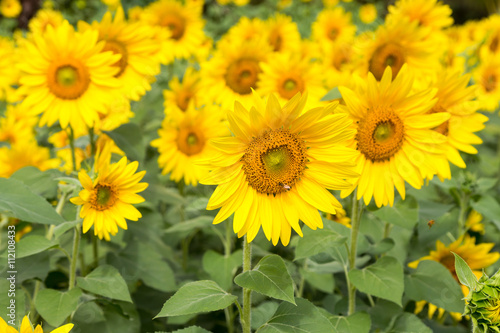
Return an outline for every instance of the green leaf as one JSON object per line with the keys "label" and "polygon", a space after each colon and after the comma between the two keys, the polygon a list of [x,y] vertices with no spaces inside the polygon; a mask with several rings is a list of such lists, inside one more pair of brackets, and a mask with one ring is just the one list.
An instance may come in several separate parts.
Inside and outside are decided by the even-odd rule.
{"label": "green leaf", "polygon": [[192,219],[186,221],[180,222],[165,230],[165,233],[172,233],[181,232],[192,231],[196,229],[205,228],[211,226],[214,218],[210,216],[202,215]]}
{"label": "green leaf", "polygon": [[[141,331],[140,328],[141,321],[134,304],[118,301],[111,302],[100,302],[101,312],[97,312],[89,311],[83,316],[74,317],[72,323],[74,323],[78,333],[79,332],[114,333],[136,333]],[[93,315],[100,316],[102,312],[105,318],[104,321],[97,321],[97,317],[94,321]]]}
{"label": "green leaf", "polygon": [[77,220],[75,221],[70,221],[64,222],[58,225],[54,228],[54,236],[56,239],[58,238],[67,231],[72,229],[79,224],[83,222],[81,220]]}
{"label": "green leaf", "polygon": [[101,265],[84,277],[77,277],[77,284],[80,288],[93,293],[99,295],[122,301],[132,302],[126,282],[115,267],[108,265]]}
{"label": "green leaf", "polygon": [[278,308],[272,318],[258,329],[255,333],[326,333],[336,333],[337,331],[330,321],[310,302],[301,298],[296,298],[296,306],[289,303],[282,303]]}
{"label": "green leaf", "polygon": [[224,290],[228,290],[232,285],[233,277],[236,272],[236,269],[242,265],[242,251],[240,250],[234,252],[228,257],[215,252],[209,249],[204,255],[202,261],[203,268],[210,276],[213,280],[221,286]]}
{"label": "green leaf", "polygon": [[339,316],[334,316],[330,318],[330,321],[338,332],[347,333],[367,333],[370,331],[371,323],[371,319],[369,315],[365,313],[361,312],[357,312],[347,317]]}
{"label": "green leaf", "polygon": [[56,213],[54,208],[42,197],[34,193],[24,184],[20,180],[12,179],[0,178],[0,213],[26,221],[34,223],[49,224],[58,224],[64,222],[64,220],[60,215]]}
{"label": "green leaf", "polygon": [[430,260],[425,260],[420,262],[416,270],[408,276],[405,276],[405,293],[408,298],[417,301],[424,300],[450,312],[462,312],[464,308],[463,294],[459,285],[448,270],[443,265],[438,262]]}
{"label": "green leaf", "polygon": [[482,196],[477,202],[471,201],[472,208],[492,221],[500,231],[500,204],[496,200],[496,199],[491,196]]}
{"label": "green leaf", "polygon": [[407,197],[406,200],[400,200],[395,203],[393,207],[386,206],[379,209],[372,213],[384,222],[386,222],[400,226],[408,229],[412,229],[418,221],[419,217],[419,210],[418,203],[415,198],[411,197]]}
{"label": "green leaf", "polygon": [[460,282],[461,283],[466,286],[467,286],[471,291],[476,289],[478,283],[477,278],[472,271],[468,265],[460,256],[455,253],[451,252],[454,254],[455,258],[455,270],[457,275]]}
{"label": "green leaf", "polygon": [[139,161],[143,161],[145,155],[145,151],[142,138],[142,133],[141,129],[137,124],[131,123],[127,123],[117,128],[112,131],[102,131],[106,134],[112,139],[115,143],[126,155],[130,160]]}
{"label": "green leaf", "polygon": [[304,237],[299,238],[295,252],[295,260],[310,257],[319,253],[332,251],[331,249],[341,246],[347,241],[347,237],[345,237],[333,230],[325,228],[324,229],[312,230],[305,228],[304,231]]}
{"label": "green leaf", "polygon": [[384,256],[376,261],[374,264],[360,270],[356,269],[351,270],[348,275],[351,282],[356,288],[362,292],[385,299],[389,300],[401,306],[402,305],[401,301],[404,289],[403,267],[395,258],[388,256]]}
{"label": "green leaf", "polygon": [[52,289],[44,289],[38,292],[34,302],[37,311],[50,325],[56,327],[60,326],[77,307],[79,299],[82,294],[81,288],[74,288],[67,292],[62,292]]}
{"label": "green leaf", "polygon": [[42,172],[37,168],[32,166],[28,166],[20,169],[10,176],[11,179],[15,179],[21,181],[30,188],[32,192],[43,197],[50,198],[55,198],[57,195],[57,191],[58,183],[56,177],[63,175],[60,171],[53,169],[47,170]]}
{"label": "green leaf", "polygon": [[[15,323],[18,324],[17,319],[22,318],[27,312],[25,308],[25,294],[24,290],[19,287],[19,281],[17,281],[17,287],[11,289],[11,280],[6,280],[11,276],[8,273],[0,272],[0,295],[2,295],[0,298],[0,307],[3,311],[0,311],[0,317],[4,319],[7,322],[13,319],[16,319]],[[15,301],[12,304],[11,300]]]}
{"label": "green leaf", "polygon": [[321,101],[330,101],[343,98],[337,86],[336,88],[331,89],[326,95],[321,98]]}
{"label": "green leaf", "polygon": [[411,313],[405,312],[398,316],[395,322],[393,327],[387,333],[399,333],[403,332],[408,333],[432,333],[432,330],[423,323],[418,317]]}
{"label": "green leaf", "polygon": [[291,277],[282,258],[277,255],[269,255],[262,258],[256,266],[252,270],[244,272],[235,277],[234,282],[243,288],[247,288],[267,296],[282,300],[295,304],[293,282]]}
{"label": "green leaf", "polygon": [[49,240],[43,236],[37,235],[27,235],[18,242],[16,246],[16,258],[21,258],[29,256],[41,252],[57,245],[54,241]]}
{"label": "green leaf", "polygon": [[[190,326],[190,327],[174,331],[171,333],[211,333],[211,332],[202,328],[198,326]],[[157,333],[162,333],[160,332],[154,332]]]}
{"label": "green leaf", "polygon": [[168,188],[164,186],[152,183],[150,183],[147,189],[141,192],[141,197],[142,196],[149,202],[155,203],[159,202],[163,202],[176,205],[180,205],[185,204],[185,198],[181,196],[177,190],[172,188]]}
{"label": "green leaf", "polygon": [[203,280],[185,284],[169,299],[165,303],[162,309],[155,318],[161,317],[185,315],[189,314],[216,311],[226,308],[237,300],[237,296],[232,295],[223,290],[219,285],[213,281],[207,280]]}
{"label": "green leaf", "polygon": [[307,270],[305,269],[301,268],[299,269],[301,276],[304,276],[305,281],[309,283],[312,287],[317,289],[326,293],[332,293],[335,285],[333,275],[331,274],[322,274]]}
{"label": "green leaf", "polygon": [[254,331],[257,329],[271,319],[271,318],[278,308],[279,304],[274,301],[265,301],[258,306],[252,309],[251,314],[251,327]]}
{"label": "green leaf", "polygon": [[79,306],[75,313],[73,317],[73,322],[85,322],[89,324],[92,323],[104,322],[106,320],[105,315],[101,307],[98,306],[95,301],[89,301]]}

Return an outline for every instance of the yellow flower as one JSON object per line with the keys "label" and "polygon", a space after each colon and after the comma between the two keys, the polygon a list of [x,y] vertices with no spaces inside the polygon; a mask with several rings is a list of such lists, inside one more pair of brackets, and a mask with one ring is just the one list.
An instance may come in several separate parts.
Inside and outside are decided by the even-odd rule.
{"label": "yellow flower", "polygon": [[[5,333],[44,333],[40,324],[33,330],[32,326],[29,320],[28,316],[24,316],[19,331],[13,327],[9,325],[0,317],[0,332]],[[70,332],[74,325],[75,324],[67,324],[62,326],[51,331],[50,333],[66,333]]]}
{"label": "yellow flower", "polygon": [[350,122],[345,115],[331,113],[337,104],[331,104],[327,107],[303,111],[307,96],[301,96],[299,92],[282,108],[273,93],[265,102],[253,93],[253,105],[249,111],[236,101],[234,111],[228,113],[230,129],[234,136],[211,140],[215,150],[210,159],[204,161],[213,171],[200,183],[218,185],[208,202],[207,210],[220,209],[213,222],[220,223],[234,213],[233,230],[240,237],[246,234],[248,243],[253,240],[262,226],[266,238],[276,245],[280,239],[285,247],[289,242],[292,228],[302,237],[299,219],[312,229],[323,228],[323,222],[317,209],[334,214],[342,207],[337,199],[326,189],[340,189],[350,187],[354,178],[358,176],[354,171],[352,162],[358,154],[356,150],[346,147],[346,141],[353,138],[354,131],[349,128]]}
{"label": "yellow flower", "polygon": [[498,109],[500,98],[500,57],[493,54],[491,54],[483,58],[480,64],[472,70],[472,74],[474,81],[478,88],[477,91],[477,99],[481,105],[481,108],[487,111],[494,111]]}
{"label": "yellow flower", "polygon": [[0,3],[0,12],[4,17],[11,18],[15,18],[19,16],[22,10],[22,8],[21,3],[17,0],[1,0]]}
{"label": "yellow flower", "polygon": [[395,186],[403,199],[405,198],[405,181],[418,190],[423,184],[423,179],[438,172],[434,163],[435,159],[443,153],[440,144],[446,142],[446,137],[432,130],[451,117],[447,112],[427,114],[437,101],[433,99],[435,91],[427,89],[414,94],[410,94],[413,80],[405,65],[393,81],[390,66],[385,71],[379,83],[370,73],[366,81],[360,81],[358,87],[354,91],[345,87],[339,88],[346,105],[341,107],[341,110],[348,113],[353,121],[356,132],[356,136],[352,143],[361,153],[356,160],[358,166],[357,170],[361,175],[358,182],[351,188],[341,192],[341,197],[347,197],[357,186],[357,199],[363,198],[367,206],[373,196],[377,206],[393,205]]}
{"label": "yellow flower", "polygon": [[27,166],[32,166],[36,167],[42,171],[49,169],[56,168],[59,164],[58,160],[50,157],[50,150],[44,147],[38,146],[37,142],[34,140],[25,140],[17,141],[9,147],[0,147],[0,177],[9,177],[16,171]]}
{"label": "yellow flower", "polygon": [[111,146],[107,145],[98,153],[94,167],[95,180],[91,179],[85,170],[81,170],[78,176],[83,189],[78,196],[69,200],[76,205],[82,205],[80,216],[83,220],[83,233],[86,233],[93,224],[94,228],[94,234],[103,239],[110,240],[110,234],[115,235],[118,231],[118,227],[127,230],[127,224],[126,219],[136,221],[143,215],[132,205],[143,202],[145,200],[136,193],[140,192],[147,188],[148,184],[139,182],[145,174],[145,171],[135,173],[139,164],[135,161],[127,164],[127,159],[124,155],[119,162],[110,164],[111,152]]}
{"label": "yellow flower", "polygon": [[389,20],[398,17],[404,16],[408,18],[412,21],[418,22],[419,25],[432,28],[434,30],[439,30],[450,26],[453,24],[452,11],[450,7],[446,4],[442,4],[439,0],[398,0],[395,4],[388,7],[389,13],[387,19]]}
{"label": "yellow flower", "polygon": [[140,23],[127,23],[125,19],[124,12],[122,7],[118,7],[113,18],[111,12],[107,11],[100,23],[95,21],[90,25],[83,21],[78,22],[79,31],[84,31],[93,29],[99,31],[99,41],[104,41],[105,45],[102,52],[110,51],[114,54],[118,54],[122,57],[113,65],[119,70],[114,76],[122,82],[122,86],[121,90],[126,97],[137,102],[147,91],[151,90],[149,78],[156,76],[160,71],[159,57],[160,47],[153,38],[155,33],[151,28]]}
{"label": "yellow flower", "polygon": [[63,24],[64,18],[61,12],[50,9],[40,9],[36,14],[29,22],[28,27],[30,31],[35,34],[42,34],[46,31],[48,26],[55,28]]}
{"label": "yellow flower", "polygon": [[13,86],[17,84],[19,77],[19,71],[14,65],[17,60],[15,53],[15,49],[14,44],[10,39],[4,37],[0,37],[0,100],[14,102],[16,98],[15,99],[13,95],[14,90]]}
{"label": "yellow flower", "polygon": [[254,18],[250,19],[244,16],[239,19],[239,20],[235,25],[231,27],[228,32],[220,39],[229,42],[227,43],[245,41],[257,39],[265,39],[268,35],[268,29],[264,21],[259,18]]}
{"label": "yellow flower", "polygon": [[352,40],[356,32],[356,26],[352,23],[351,12],[345,12],[342,7],[336,7],[331,9],[325,9],[320,12],[316,20],[312,25],[312,39],[318,43],[324,48],[330,47],[335,44]]}
{"label": "yellow flower", "polygon": [[336,214],[332,214],[328,213],[327,216],[328,219],[334,221],[343,225],[347,227],[348,228],[352,228],[351,222],[351,218],[347,216],[346,211],[342,208],[341,208],[337,210]]}
{"label": "yellow flower", "polygon": [[35,114],[43,113],[39,125],[53,125],[57,120],[64,129],[70,124],[75,130],[79,128],[85,131],[86,127],[92,127],[99,119],[99,112],[107,113],[106,107],[110,104],[119,96],[117,88],[121,84],[114,76],[119,69],[112,65],[121,57],[110,52],[100,53],[104,43],[97,43],[98,32],[91,30],[78,34],[66,20],[61,26],[55,28],[48,26],[44,34],[34,34],[33,41],[26,41],[23,46],[19,67],[22,72],[20,92],[27,97],[23,101],[23,106]]}
{"label": "yellow flower", "polygon": [[485,232],[484,224],[480,222],[483,220],[483,216],[478,212],[474,210],[471,210],[467,219],[465,225],[467,229],[477,233],[484,234]]}
{"label": "yellow flower", "polygon": [[190,104],[186,110],[181,110],[175,107],[169,109],[166,117],[163,122],[162,127],[158,132],[160,137],[152,141],[151,145],[158,148],[160,155],[157,162],[162,170],[162,174],[170,173],[170,179],[179,182],[184,179],[185,184],[196,186],[200,179],[206,176],[207,170],[196,164],[198,160],[210,157],[210,152],[207,143],[210,139],[229,135],[227,127],[222,121],[222,116],[218,107],[212,106],[206,106],[200,109],[195,109],[194,104]]}
{"label": "yellow flower", "polygon": [[113,11],[118,9],[121,5],[121,1],[119,0],[101,0],[103,4],[105,4],[108,8],[108,9]]}
{"label": "yellow flower", "polygon": [[268,41],[274,52],[282,52],[299,53],[301,46],[301,37],[296,23],[292,21],[291,17],[278,13],[273,17],[269,18],[265,23],[267,25],[268,37]]}
{"label": "yellow flower", "polygon": [[181,83],[178,77],[175,77],[168,83],[169,89],[163,91],[165,112],[168,114],[171,109],[179,108],[183,111],[186,111],[190,103],[193,103],[195,107],[202,106],[198,101],[199,97],[197,95],[199,91],[199,83],[200,77],[199,72],[188,66],[184,74]]}
{"label": "yellow flower", "polygon": [[14,144],[20,141],[27,141],[35,139],[34,127],[38,120],[36,117],[31,117],[26,115],[26,110],[22,108],[20,104],[13,105],[8,105],[4,117],[0,117],[0,141],[7,142]]}
{"label": "yellow flower", "polygon": [[377,17],[377,10],[374,4],[366,4],[359,7],[359,15],[360,19],[363,23],[368,24],[372,23]]}

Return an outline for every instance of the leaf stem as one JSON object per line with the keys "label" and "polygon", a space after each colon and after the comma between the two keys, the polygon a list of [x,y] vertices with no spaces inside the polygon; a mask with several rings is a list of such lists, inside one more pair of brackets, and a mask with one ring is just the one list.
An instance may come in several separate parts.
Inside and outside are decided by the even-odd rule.
{"label": "leaf stem", "polygon": [[[351,238],[349,254],[349,272],[355,268],[355,262],[357,255],[357,244],[360,225],[362,211],[363,209],[363,203],[357,200],[357,189],[353,194],[352,200],[351,229]],[[348,290],[348,315],[355,313],[356,303],[356,288],[350,282],[347,274]]]}
{"label": "leaf stem", "polygon": [[[243,311],[241,317],[241,322],[243,333],[251,333],[251,289],[243,288]],[[245,235],[243,241],[243,272],[249,271],[251,268],[251,244],[247,240],[247,235]]]}
{"label": "leaf stem", "polygon": [[74,229],[74,233],[73,248],[71,260],[70,264],[69,279],[69,285],[68,290],[70,290],[75,286],[76,270],[78,255],[79,249],[79,245],[81,237],[80,224],[78,224]]}

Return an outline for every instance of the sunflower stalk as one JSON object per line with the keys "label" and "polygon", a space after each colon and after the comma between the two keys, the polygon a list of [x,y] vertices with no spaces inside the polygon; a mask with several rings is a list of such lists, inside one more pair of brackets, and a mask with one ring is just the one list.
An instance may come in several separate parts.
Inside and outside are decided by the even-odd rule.
{"label": "sunflower stalk", "polygon": [[[357,200],[357,191],[354,191],[352,199],[351,230],[351,239],[349,253],[349,272],[355,268],[355,263],[357,255],[357,244],[360,224],[363,207],[363,203]],[[347,274],[348,294],[348,315],[355,313],[356,301],[356,288],[351,284]]]}
{"label": "sunflower stalk", "polygon": [[[243,288],[243,308],[242,313],[241,322],[243,333],[251,333],[251,289]],[[245,235],[243,241],[243,272],[249,271],[251,268],[251,244],[247,240],[247,235]]]}
{"label": "sunflower stalk", "polygon": [[80,240],[81,238],[80,225],[78,224],[74,229],[74,233],[73,248],[71,260],[70,264],[70,268],[69,285],[68,290],[71,290],[75,286],[76,272],[77,263],[79,247]]}

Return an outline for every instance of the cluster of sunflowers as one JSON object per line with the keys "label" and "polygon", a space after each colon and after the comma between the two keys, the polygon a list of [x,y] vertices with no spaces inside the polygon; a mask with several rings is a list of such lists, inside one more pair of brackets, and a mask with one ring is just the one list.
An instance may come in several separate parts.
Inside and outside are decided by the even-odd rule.
{"label": "cluster of sunflowers", "polygon": [[[57,168],[68,174],[77,173],[83,189],[70,201],[80,207],[84,234],[93,227],[96,237],[108,240],[121,229],[127,229],[127,219],[137,221],[142,215],[133,205],[145,201],[138,193],[148,188],[138,162],[130,162],[111,133],[134,118],[134,108],[156,83],[157,78],[168,71],[168,84],[163,91],[164,110],[154,110],[164,120],[150,146],[157,149],[159,169],[175,183],[217,185],[208,202],[207,210],[220,209],[212,222],[218,224],[233,215],[233,231],[251,243],[261,228],[271,244],[288,246],[293,230],[303,237],[300,221],[312,229],[323,228],[322,212],[358,232],[360,216],[348,217],[331,190],[338,190],[341,198],[354,197],[353,212],[373,201],[377,207],[393,206],[396,198],[406,199],[406,183],[418,190],[433,178],[452,179],[452,166],[467,168],[461,153],[475,154],[482,141],[475,133],[483,129],[488,117],[479,111],[497,112],[500,100],[500,15],[454,27],[451,8],[435,0],[397,0],[383,20],[377,17],[377,6],[370,4],[360,6],[324,0],[322,9],[310,26],[310,34],[307,38],[290,16],[277,12],[265,19],[243,17],[219,37],[205,31],[203,0],[160,0],[125,11],[118,3],[107,1],[109,8],[100,21],[69,23],[59,11],[44,7],[30,20],[28,31],[0,38],[0,98],[7,103],[0,127],[0,177],[8,178],[24,166],[35,166],[42,171]],[[463,220],[456,241],[447,247],[440,240],[434,253],[408,265],[415,268],[421,260],[429,259],[442,262],[458,282],[454,266],[450,263],[451,251],[462,256],[476,272],[497,262],[500,254],[492,251],[493,243],[476,244],[466,230],[479,231],[477,213],[473,210],[468,223]],[[11,6],[4,10],[12,17],[19,15],[18,1],[1,0]],[[291,4],[282,0],[275,8],[285,8]],[[181,76],[173,76],[174,69],[182,68]],[[40,145],[40,133],[46,135],[44,146]],[[429,304],[430,317],[438,307]],[[421,311],[426,302],[418,303],[416,312]],[[240,7],[249,1],[234,1]],[[356,257],[355,239],[351,255]],[[121,159],[112,164],[113,154]]]}

